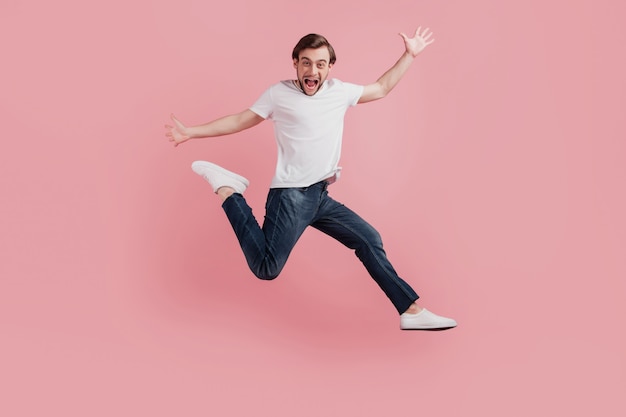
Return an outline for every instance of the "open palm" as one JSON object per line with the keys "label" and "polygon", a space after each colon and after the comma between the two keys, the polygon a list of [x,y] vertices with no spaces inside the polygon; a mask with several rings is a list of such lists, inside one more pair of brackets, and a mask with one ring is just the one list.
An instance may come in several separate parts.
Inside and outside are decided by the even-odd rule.
{"label": "open palm", "polygon": [[421,26],[416,30],[414,37],[410,38],[404,33],[400,33],[400,35],[403,39],[405,44],[406,52],[410,54],[414,57],[418,55],[424,49],[434,41],[431,37],[433,33],[429,32],[429,28],[427,28],[422,31]]}

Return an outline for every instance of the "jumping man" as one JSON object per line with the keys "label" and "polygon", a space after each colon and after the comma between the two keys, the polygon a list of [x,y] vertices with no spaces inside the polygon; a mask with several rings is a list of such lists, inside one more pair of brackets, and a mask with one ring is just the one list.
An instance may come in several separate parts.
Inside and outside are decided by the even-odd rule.
{"label": "jumping man", "polygon": [[417,304],[418,295],[396,272],[387,258],[379,233],[357,214],[329,196],[328,187],[339,178],[340,171],[339,162],[345,113],[349,107],[383,98],[394,88],[409,68],[416,56],[434,41],[431,31],[419,27],[412,38],[401,32],[405,50],[397,62],[374,83],[362,86],[327,78],[336,60],[334,48],[323,36],[316,34],[305,35],[295,46],[292,53],[293,65],[296,71],[296,79],[282,81],[269,87],[251,107],[239,113],[226,116],[202,125],[187,127],[172,114],[173,126],[166,125],[166,136],[177,146],[191,139],[213,137],[232,134],[252,127],[267,119],[273,120],[278,152],[277,164],[266,202],[266,215],[262,226],[259,225],[243,195],[250,183],[247,179],[210,162],[197,161],[192,164],[192,170],[207,180],[222,202],[222,206],[234,230],[251,271],[260,279],[271,280],[279,275],[297,241],[308,226],[315,228],[353,249],[369,273],[390,300],[400,315],[400,328],[406,330],[440,330],[457,326],[456,320],[436,315]]}

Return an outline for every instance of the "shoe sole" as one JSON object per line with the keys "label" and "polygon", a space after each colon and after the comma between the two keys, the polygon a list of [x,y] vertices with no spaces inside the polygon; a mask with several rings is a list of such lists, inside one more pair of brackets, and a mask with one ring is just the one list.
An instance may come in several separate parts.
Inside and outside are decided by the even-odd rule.
{"label": "shoe sole", "polygon": [[442,331],[452,329],[458,326],[451,326],[449,327],[427,328],[401,328],[401,330],[408,331]]}

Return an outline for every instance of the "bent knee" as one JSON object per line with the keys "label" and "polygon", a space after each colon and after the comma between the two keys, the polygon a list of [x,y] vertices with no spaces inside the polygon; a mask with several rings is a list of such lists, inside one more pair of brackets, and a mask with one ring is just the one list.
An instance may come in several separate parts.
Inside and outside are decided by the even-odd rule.
{"label": "bent knee", "polygon": [[279,276],[282,269],[283,268],[279,268],[263,267],[265,268],[253,269],[252,270],[252,271],[257,278],[261,280],[270,281],[275,279]]}
{"label": "bent knee", "polygon": [[265,259],[261,262],[253,263],[249,262],[248,265],[251,271],[258,279],[267,281],[276,279],[281,272],[286,262]]}
{"label": "bent knee", "polygon": [[270,281],[275,279],[278,277],[279,273],[273,273],[269,274],[261,273],[255,273],[255,275],[258,279],[266,281]]}

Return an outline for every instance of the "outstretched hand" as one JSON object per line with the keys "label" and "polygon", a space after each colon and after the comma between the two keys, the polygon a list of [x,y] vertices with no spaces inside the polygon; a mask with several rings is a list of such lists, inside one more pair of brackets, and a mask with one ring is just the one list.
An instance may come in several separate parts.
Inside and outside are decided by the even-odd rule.
{"label": "outstretched hand", "polygon": [[398,34],[403,38],[405,44],[406,52],[414,57],[418,55],[427,46],[434,42],[434,39],[430,39],[433,33],[429,32],[429,28],[427,28],[422,31],[420,26],[416,31],[413,38],[409,38],[406,34],[402,33]]}
{"label": "outstretched hand", "polygon": [[185,133],[186,129],[182,122],[180,122],[172,113],[171,118],[174,124],[174,126],[169,125],[165,125],[166,131],[165,135],[171,143],[172,141],[175,147],[182,143],[190,139],[190,137]]}

